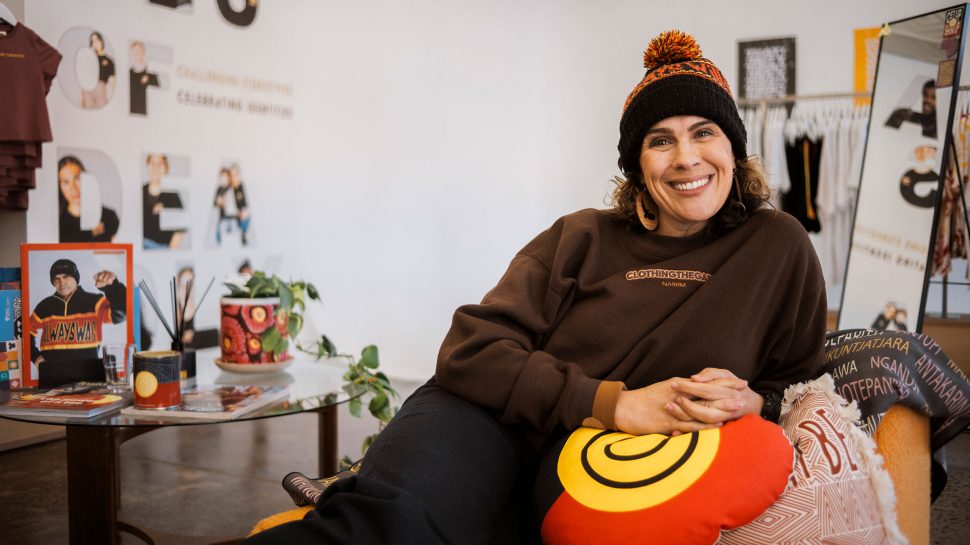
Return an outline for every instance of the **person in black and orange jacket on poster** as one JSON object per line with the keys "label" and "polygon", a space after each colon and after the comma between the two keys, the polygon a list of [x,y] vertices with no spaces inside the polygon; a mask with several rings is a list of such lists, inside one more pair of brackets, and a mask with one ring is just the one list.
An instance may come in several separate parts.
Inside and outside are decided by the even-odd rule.
{"label": "person in black and orange jacket on poster", "polygon": [[50,268],[50,280],[56,292],[40,301],[30,315],[29,328],[31,347],[31,359],[38,369],[40,387],[45,388],[81,380],[103,380],[104,376],[98,352],[102,337],[102,324],[123,322],[126,318],[126,288],[111,271],[100,271],[94,277],[95,286],[102,294],[88,292],[79,286],[80,275],[77,265],[69,259],[59,259]]}

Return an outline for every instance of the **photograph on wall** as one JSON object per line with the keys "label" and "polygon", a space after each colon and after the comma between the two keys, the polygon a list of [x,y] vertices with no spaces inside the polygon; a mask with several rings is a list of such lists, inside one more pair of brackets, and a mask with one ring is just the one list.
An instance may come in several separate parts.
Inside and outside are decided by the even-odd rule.
{"label": "photograph on wall", "polygon": [[213,199],[213,218],[211,223],[215,225],[209,242],[221,247],[231,243],[236,243],[242,246],[248,246],[253,242],[251,230],[252,218],[242,177],[240,165],[236,162],[226,162],[219,170],[217,180],[218,180]]}
{"label": "photograph on wall", "polygon": [[82,90],[81,101],[81,107],[85,109],[99,109],[104,107],[114,93],[117,79],[114,60],[106,49],[104,39],[101,33],[97,31],[92,31],[89,36],[89,44],[91,53],[95,56],[95,60],[97,67],[97,80],[92,88]]}
{"label": "photograph on wall", "polygon": [[934,217],[942,199],[939,193],[944,172],[943,163],[947,139],[945,134],[951,102],[952,88],[937,81],[938,67],[948,56],[944,47],[945,10],[892,24],[882,39],[872,101],[871,118],[838,325],[839,329],[861,328],[919,330],[925,305],[924,287],[931,273],[948,262],[948,255],[934,251],[934,225]]}
{"label": "photograph on wall", "polygon": [[[129,56],[131,67],[129,71],[129,114],[139,116],[148,116],[148,88],[158,88],[163,86],[158,73],[149,70],[148,59],[157,55],[150,55],[146,43],[140,40],[132,40],[129,45]],[[163,47],[155,47],[159,52],[169,53],[168,49]]]}
{"label": "photograph on wall", "polygon": [[84,26],[70,28],[64,32],[56,47],[63,56],[62,71],[73,74],[74,78],[58,78],[59,84],[69,102],[82,110],[97,111],[105,108],[115,95],[117,87],[117,54],[109,40],[106,41],[103,30]]}
{"label": "photograph on wall", "polygon": [[181,343],[188,348],[199,349],[218,346],[219,340],[218,329],[214,327],[201,327],[196,324],[196,316],[199,310],[198,305],[205,289],[205,284],[200,285],[196,281],[196,274],[194,266],[190,263],[184,263],[178,267],[178,272],[176,276],[176,295],[178,314],[184,317],[184,326],[182,330]]}
{"label": "photograph on wall", "polygon": [[796,94],[795,81],[795,37],[738,42],[739,83],[738,96],[742,99],[757,99],[778,97]]}
{"label": "photograph on wall", "polygon": [[143,250],[179,249],[188,247],[188,237],[187,218],[178,219],[177,214],[186,210],[182,194],[188,192],[176,190],[169,176],[185,179],[188,174],[188,159],[184,157],[170,157],[163,153],[146,153],[144,159],[142,198]]}
{"label": "photograph on wall", "polygon": [[28,317],[24,321],[23,364],[23,386],[47,388],[78,381],[103,381],[105,376],[100,353],[102,345],[133,342],[132,319],[132,244],[24,244],[21,248],[23,311]]}
{"label": "photograph on wall", "polygon": [[110,159],[99,152],[91,150],[59,148],[57,167],[57,210],[59,241],[67,243],[97,243],[114,241],[120,225],[121,199],[120,179]]}

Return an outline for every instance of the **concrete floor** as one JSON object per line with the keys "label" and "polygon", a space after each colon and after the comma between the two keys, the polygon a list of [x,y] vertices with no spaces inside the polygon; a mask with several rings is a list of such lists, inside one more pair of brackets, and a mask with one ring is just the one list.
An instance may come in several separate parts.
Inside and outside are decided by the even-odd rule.
{"label": "concrete floor", "polygon": [[[122,445],[123,509],[128,519],[140,526],[164,529],[171,533],[190,535],[245,535],[259,518],[293,507],[279,483],[283,475],[294,470],[316,477],[316,415],[293,415],[272,419],[216,425],[171,427],[140,436]],[[0,545],[64,544],[68,542],[65,443],[61,440],[0,453]],[[963,433],[947,447],[951,479],[941,498],[932,506],[932,543],[936,545],[968,544],[970,517],[970,433]],[[376,421],[351,418],[344,407],[339,419],[341,453],[357,458],[362,438],[376,430]],[[405,394],[410,393],[418,384],[395,384]],[[142,543],[137,539],[122,533],[124,545]]]}

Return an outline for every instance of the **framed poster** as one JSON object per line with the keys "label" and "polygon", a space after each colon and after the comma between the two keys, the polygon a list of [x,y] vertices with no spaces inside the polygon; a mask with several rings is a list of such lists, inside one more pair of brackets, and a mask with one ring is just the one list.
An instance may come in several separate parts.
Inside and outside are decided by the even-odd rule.
{"label": "framed poster", "polygon": [[[853,90],[857,93],[871,93],[874,80],[880,40],[880,27],[854,29],[854,64],[853,79],[854,83]],[[859,98],[856,103],[868,103],[870,99],[864,98]]]}
{"label": "framed poster", "polygon": [[738,94],[740,99],[751,99],[772,98],[795,94],[795,37],[738,42],[739,87]]}
{"label": "framed poster", "polygon": [[948,176],[953,112],[954,75],[953,68],[960,54],[964,13],[963,5],[888,24],[881,40],[873,92],[868,137],[864,158],[838,324],[839,329],[862,328],[921,331],[929,277],[934,267],[934,244],[942,198],[943,180]]}
{"label": "framed poster", "polygon": [[58,244],[22,244],[21,251],[23,311],[28,317],[24,321],[23,364],[23,386],[47,388],[81,380],[104,381],[105,376],[99,351],[102,344],[133,343],[132,245],[105,243],[63,243]]}

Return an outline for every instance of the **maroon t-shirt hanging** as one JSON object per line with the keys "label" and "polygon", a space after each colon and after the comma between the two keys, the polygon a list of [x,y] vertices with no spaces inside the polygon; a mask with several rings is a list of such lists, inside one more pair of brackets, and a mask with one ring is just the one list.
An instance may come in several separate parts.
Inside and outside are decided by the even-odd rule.
{"label": "maroon t-shirt hanging", "polygon": [[0,76],[0,141],[46,142],[52,140],[45,95],[49,90],[62,56],[22,22],[14,26],[4,25],[0,26]]}

